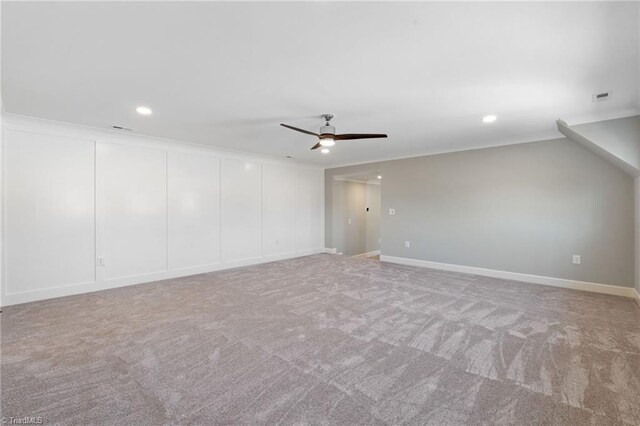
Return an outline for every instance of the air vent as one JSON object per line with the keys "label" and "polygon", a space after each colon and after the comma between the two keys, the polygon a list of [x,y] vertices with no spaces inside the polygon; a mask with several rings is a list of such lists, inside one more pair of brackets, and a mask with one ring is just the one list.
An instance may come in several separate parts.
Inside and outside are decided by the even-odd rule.
{"label": "air vent", "polygon": [[599,102],[609,100],[612,96],[612,91],[608,91],[610,92],[606,92],[595,94],[592,95],[592,102]]}
{"label": "air vent", "polygon": [[134,129],[123,127],[124,126],[112,125],[111,128],[116,130],[127,131],[131,131]]}

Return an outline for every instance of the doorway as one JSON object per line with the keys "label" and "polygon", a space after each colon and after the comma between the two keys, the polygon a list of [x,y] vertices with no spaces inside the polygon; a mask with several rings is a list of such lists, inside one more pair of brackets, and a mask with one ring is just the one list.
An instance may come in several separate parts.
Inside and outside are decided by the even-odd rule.
{"label": "doorway", "polygon": [[377,170],[353,175],[333,176],[333,210],[333,242],[338,252],[350,256],[358,256],[372,258],[377,258],[380,253],[381,177]]}

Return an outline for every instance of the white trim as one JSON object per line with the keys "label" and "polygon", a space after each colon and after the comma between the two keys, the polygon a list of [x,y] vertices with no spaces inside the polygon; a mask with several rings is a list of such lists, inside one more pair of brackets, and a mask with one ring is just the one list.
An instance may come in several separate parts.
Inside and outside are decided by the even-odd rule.
{"label": "white trim", "polygon": [[[495,148],[557,139],[563,139],[565,136],[558,131],[545,131],[536,133],[509,138],[505,141],[493,142],[481,145],[455,148],[448,148],[436,147],[406,155],[395,156],[384,158],[374,158],[363,161],[353,162],[332,163],[327,165],[325,169],[332,169],[360,165],[370,164],[374,165],[388,161],[407,159],[411,158],[445,154],[491,148]],[[583,123],[631,117],[640,114],[640,109],[636,108],[632,108],[603,114],[595,114],[578,117],[570,117],[571,123]]]}
{"label": "white trim", "polygon": [[368,257],[380,255],[380,250],[376,250],[374,251],[368,252],[352,256],[355,257]]}
{"label": "white trim", "polygon": [[366,165],[378,165],[385,162],[399,160],[409,159],[413,158],[455,153],[485,149],[503,147],[542,141],[562,139],[566,137],[557,131],[545,131],[547,132],[538,133],[521,138],[513,138],[500,142],[496,142],[475,146],[455,148],[450,148],[434,147],[430,149],[409,154],[377,159],[374,158],[357,162],[349,162],[330,164],[326,166],[326,170],[353,166]]}
{"label": "white trim", "polygon": [[528,283],[579,290],[620,296],[629,297],[634,297],[634,288],[572,280],[534,275],[512,272],[457,265],[427,261],[423,260],[390,256],[382,255],[380,260],[382,261],[405,265],[423,267],[448,271],[465,273],[490,277],[509,280],[519,281]]}
{"label": "white trim", "polygon": [[337,254],[337,248],[324,248],[323,251],[323,253],[332,254]]}
{"label": "white trim", "polygon": [[640,293],[635,289],[631,289],[633,290],[633,294],[636,302],[637,302],[639,309],[640,307]]}
{"label": "white trim", "polygon": [[323,253],[325,249],[320,248],[309,250],[302,250],[296,253],[282,254],[208,265],[169,271],[165,271],[118,278],[109,280],[75,284],[11,294],[5,294],[3,298],[3,306],[7,306],[36,301],[73,295],[82,294],[145,283],[223,270],[306,256],[314,254]]}
{"label": "white trim", "polygon": [[380,186],[381,184],[379,181],[356,179],[355,178],[337,177],[334,176],[333,179],[334,181],[349,182],[365,184],[372,185],[376,185]]}
{"label": "white trim", "polygon": [[3,128],[41,134],[62,136],[67,138],[86,139],[96,141],[123,144],[129,146],[138,146],[162,150],[213,154],[221,158],[238,159],[244,161],[252,161],[261,163],[285,166],[300,169],[324,170],[324,165],[293,159],[285,159],[270,155],[238,150],[214,145],[159,137],[132,132],[126,132],[46,119],[10,113],[2,113],[2,120]]}

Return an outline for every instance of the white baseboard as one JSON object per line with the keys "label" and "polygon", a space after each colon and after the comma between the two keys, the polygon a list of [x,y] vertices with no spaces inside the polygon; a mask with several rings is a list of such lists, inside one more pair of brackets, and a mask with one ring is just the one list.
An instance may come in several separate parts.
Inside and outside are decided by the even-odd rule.
{"label": "white baseboard", "polygon": [[640,308],[640,294],[637,289],[632,289],[634,294],[634,297],[637,303],[639,308]]}
{"label": "white baseboard", "polygon": [[145,283],[200,274],[276,261],[317,254],[326,252],[324,248],[301,250],[296,252],[225,262],[220,263],[151,273],[106,280],[82,283],[16,293],[3,294],[2,299],[3,306],[7,306],[49,299],[94,292]]}
{"label": "white baseboard", "polygon": [[398,257],[382,255],[380,260],[382,261],[406,265],[423,267],[448,271],[465,273],[515,281],[579,290],[614,295],[628,297],[634,297],[635,289],[626,287],[556,278],[504,271],[465,266]]}
{"label": "white baseboard", "polygon": [[373,256],[380,255],[380,250],[375,250],[377,251],[373,251],[356,255],[352,256],[355,257],[369,257]]}
{"label": "white baseboard", "polygon": [[324,248],[323,251],[323,253],[332,254],[337,254],[337,248]]}

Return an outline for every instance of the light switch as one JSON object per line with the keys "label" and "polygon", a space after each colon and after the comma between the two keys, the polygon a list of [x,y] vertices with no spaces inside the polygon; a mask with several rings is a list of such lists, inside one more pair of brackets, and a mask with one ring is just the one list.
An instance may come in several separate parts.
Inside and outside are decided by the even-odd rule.
{"label": "light switch", "polygon": [[389,208],[389,215],[394,215],[396,214],[395,209],[391,208],[390,210]]}

